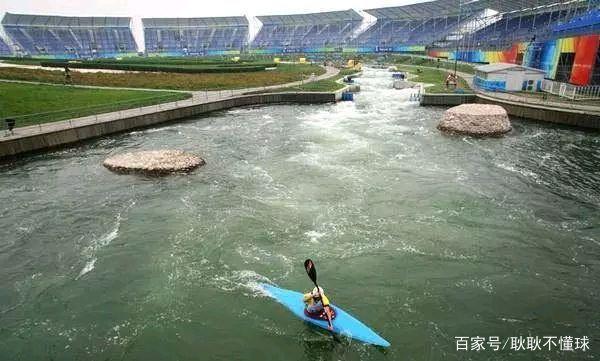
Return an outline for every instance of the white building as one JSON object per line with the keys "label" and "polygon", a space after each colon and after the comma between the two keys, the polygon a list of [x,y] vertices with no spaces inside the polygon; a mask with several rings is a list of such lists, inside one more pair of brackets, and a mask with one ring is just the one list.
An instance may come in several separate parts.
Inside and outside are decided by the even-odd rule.
{"label": "white building", "polygon": [[476,72],[474,80],[475,85],[481,89],[493,91],[536,91],[541,89],[541,83],[545,76],[545,72],[542,70],[515,64],[505,63],[494,63],[480,66],[475,68]]}

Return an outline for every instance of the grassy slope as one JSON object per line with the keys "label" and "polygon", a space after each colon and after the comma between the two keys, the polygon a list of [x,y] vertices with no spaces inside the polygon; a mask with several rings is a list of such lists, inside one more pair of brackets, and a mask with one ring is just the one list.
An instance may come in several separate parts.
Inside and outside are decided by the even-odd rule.
{"label": "grassy slope", "polygon": [[347,75],[353,74],[359,72],[353,69],[342,69],[339,74],[332,77],[314,82],[306,83],[298,86],[292,87],[281,88],[269,90],[268,92],[302,92],[334,92],[346,86],[337,82],[340,79]]}
{"label": "grassy slope", "polygon": [[[276,70],[242,73],[202,74],[149,73],[84,73],[73,71],[71,72],[73,84],[141,88],[188,90],[210,90],[233,89],[252,87],[259,87],[286,83],[300,80],[302,77],[313,73],[317,75],[323,74],[325,70],[319,66],[307,65],[298,65],[280,64]],[[64,75],[62,71],[40,70],[13,68],[0,68],[0,79],[26,80],[62,84],[64,80]]]}
{"label": "grassy slope", "polygon": [[156,104],[188,98],[191,95],[184,93],[116,90],[94,89],[85,89],[66,86],[37,85],[0,82],[0,119],[8,117],[17,118],[17,127],[66,119],[148,105]]}
{"label": "grassy slope", "polygon": [[[434,67],[436,68],[454,70],[454,62],[444,59],[434,59],[412,56],[394,56],[391,61],[396,64],[402,64],[415,65],[427,67]],[[458,62],[456,65],[458,71],[463,73],[474,74],[475,72],[473,65]]]}
{"label": "grassy slope", "polygon": [[0,60],[4,63],[12,64],[29,65],[40,65],[42,61],[45,61],[45,59],[25,58],[14,58],[4,57]]}
{"label": "grassy slope", "polygon": [[[451,93],[455,91],[452,89],[446,89],[445,82],[448,72],[448,70],[443,69],[441,70],[425,68],[419,68],[422,72],[417,74],[417,67],[409,66],[395,65],[399,70],[408,72],[416,77],[409,79],[412,81],[434,85],[426,88],[426,93]],[[461,78],[459,78],[458,88],[466,92],[471,92],[467,83]]]}

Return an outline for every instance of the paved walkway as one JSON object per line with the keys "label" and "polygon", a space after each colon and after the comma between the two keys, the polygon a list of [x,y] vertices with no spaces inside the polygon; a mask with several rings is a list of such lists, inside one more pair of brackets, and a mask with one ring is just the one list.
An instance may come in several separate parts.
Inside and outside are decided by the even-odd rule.
{"label": "paved walkway", "polygon": [[509,93],[493,92],[478,90],[477,93],[482,96],[493,99],[503,100],[535,106],[554,109],[579,111],[592,114],[600,114],[600,106],[581,104],[576,101],[568,102],[560,102],[552,100],[547,100],[525,96],[521,96]]}
{"label": "paved walkway", "polygon": [[[232,91],[230,90],[198,91],[167,89],[146,88],[114,87],[87,85],[76,85],[74,84],[69,86],[75,88],[100,89],[123,90],[150,91],[153,92],[171,92],[190,93],[197,97],[199,96],[206,97],[206,93],[211,94],[224,94]],[[313,79],[309,79],[294,82],[263,87],[247,88],[232,90],[240,94],[257,91],[295,86],[324,79],[335,76],[339,73],[339,69],[332,67],[324,67],[326,71],[324,74],[317,76]],[[59,86],[64,86],[64,84],[19,80],[0,79],[0,82],[17,83],[40,85]]]}
{"label": "paved walkway", "polygon": [[[0,132],[0,142],[46,133],[99,123],[113,121],[119,119],[145,114],[150,114],[155,112],[208,103],[243,95],[249,93],[274,89],[291,87],[332,77],[338,74],[339,70],[333,67],[325,67],[326,72],[323,74],[310,79],[283,84],[268,86],[233,90],[211,91],[186,91],[186,93],[191,93],[192,97],[188,99],[138,108],[128,109],[107,113],[99,114],[78,118],[23,127],[15,128],[13,135],[3,136]],[[74,87],[97,88],[108,89],[105,87],[82,86],[76,86]],[[149,90],[156,91],[156,89],[142,89],[136,88],[133,90]],[[131,88],[107,88],[109,89],[129,89]],[[46,84],[46,83],[25,82],[25,83]]]}
{"label": "paved walkway", "polygon": [[[95,86],[91,85],[77,85],[73,84],[68,86],[72,88],[93,89],[99,89],[122,90],[147,91],[154,92],[171,92],[188,93],[192,93],[192,91],[186,90],[156,89],[154,88],[140,88],[118,87]],[[58,83],[53,83],[30,81],[20,80],[0,79],[0,82],[11,83],[17,83],[37,85],[41,85],[62,87],[66,84]]]}

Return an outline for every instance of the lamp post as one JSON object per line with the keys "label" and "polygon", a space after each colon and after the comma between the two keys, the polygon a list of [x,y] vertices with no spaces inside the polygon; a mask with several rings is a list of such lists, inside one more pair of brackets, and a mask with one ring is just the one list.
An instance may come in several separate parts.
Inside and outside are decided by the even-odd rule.
{"label": "lamp post", "polygon": [[7,130],[6,136],[15,134],[14,133],[13,129],[14,129],[16,123],[15,119],[5,119],[5,122]]}
{"label": "lamp post", "polygon": [[457,74],[457,63],[458,59],[459,45],[461,38],[460,39],[461,29],[461,24],[460,26],[462,8],[461,7],[462,3],[461,0],[458,0],[458,8],[459,10],[457,22],[458,30],[459,31],[457,36],[458,38],[456,42],[456,46],[454,68],[454,77],[456,80]]}

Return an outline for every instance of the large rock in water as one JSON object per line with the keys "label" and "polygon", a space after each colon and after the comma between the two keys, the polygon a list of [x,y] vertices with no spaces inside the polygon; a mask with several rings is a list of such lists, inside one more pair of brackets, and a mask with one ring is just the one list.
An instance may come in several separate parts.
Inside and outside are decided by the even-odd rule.
{"label": "large rock in water", "polygon": [[500,106],[496,105],[482,104],[464,104],[450,108],[446,111],[437,127],[440,130],[453,133],[473,135],[476,136],[500,136],[511,130],[511,125],[506,110]]}
{"label": "large rock in water", "polygon": [[177,150],[156,150],[152,151],[142,151],[120,154],[108,158],[102,163],[105,167],[113,171],[121,173],[140,173],[152,175],[162,175],[177,172],[187,172],[205,164],[205,161],[201,158],[192,154]]}

